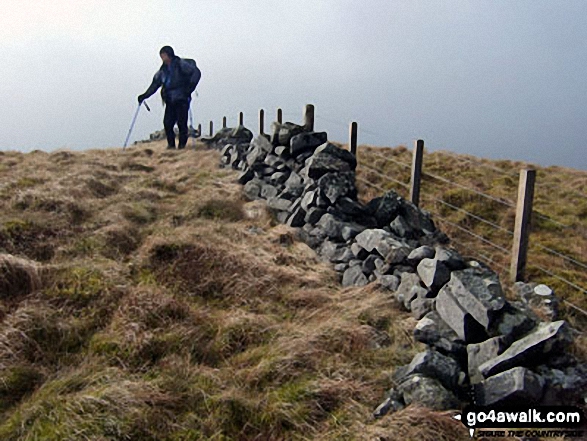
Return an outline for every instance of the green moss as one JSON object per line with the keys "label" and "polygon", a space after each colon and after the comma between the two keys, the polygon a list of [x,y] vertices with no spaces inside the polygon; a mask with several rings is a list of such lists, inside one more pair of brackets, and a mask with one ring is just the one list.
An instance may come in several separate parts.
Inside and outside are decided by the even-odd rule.
{"label": "green moss", "polygon": [[38,385],[43,381],[43,374],[34,366],[23,365],[8,368],[2,371],[0,375],[0,411],[3,410],[17,402],[24,396],[35,390]]}

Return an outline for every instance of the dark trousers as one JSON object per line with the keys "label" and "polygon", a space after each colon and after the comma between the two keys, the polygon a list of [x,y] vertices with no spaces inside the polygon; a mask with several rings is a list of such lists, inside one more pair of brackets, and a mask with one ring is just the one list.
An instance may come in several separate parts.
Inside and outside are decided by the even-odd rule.
{"label": "dark trousers", "polygon": [[166,102],[166,107],[164,117],[164,127],[169,148],[170,147],[175,147],[175,136],[174,127],[177,122],[179,133],[179,148],[183,148],[186,146],[188,138],[188,121],[189,101],[180,101],[178,102]]}

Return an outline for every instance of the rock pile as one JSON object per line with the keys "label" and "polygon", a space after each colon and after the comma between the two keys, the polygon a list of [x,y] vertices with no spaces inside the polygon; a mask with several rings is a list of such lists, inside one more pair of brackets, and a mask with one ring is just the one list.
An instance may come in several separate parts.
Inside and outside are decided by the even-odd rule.
{"label": "rock pile", "polygon": [[464,402],[486,405],[520,402],[538,404],[568,404],[584,398],[587,384],[587,369],[565,351],[572,340],[572,331],[565,321],[555,321],[558,311],[556,298],[550,289],[543,285],[517,284],[515,290],[520,300],[511,302],[505,299],[497,274],[481,263],[464,257],[447,247],[448,238],[437,229],[429,214],[391,191],[364,204],[358,201],[355,183],[356,158],[350,153],[328,142],[326,132],[308,132],[301,126],[288,122],[284,124],[272,123],[270,134],[254,137],[243,127],[224,129],[206,141],[222,151],[221,164],[241,171],[239,179],[248,200],[264,199],[279,221],[298,228],[299,236],[339,273],[343,286],[362,286],[372,282],[378,283],[419,321],[413,332],[415,339],[427,345],[427,350],[416,355],[410,364],[397,369],[394,376],[394,387],[374,414],[378,416],[414,403],[440,410],[456,408]]}

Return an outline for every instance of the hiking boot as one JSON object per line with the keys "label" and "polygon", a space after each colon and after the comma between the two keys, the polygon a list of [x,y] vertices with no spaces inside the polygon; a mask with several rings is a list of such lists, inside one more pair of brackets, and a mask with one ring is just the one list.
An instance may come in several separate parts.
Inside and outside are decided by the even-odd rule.
{"label": "hiking boot", "polygon": [[178,149],[185,149],[186,146],[184,145],[180,145],[179,144]]}
{"label": "hiking boot", "polygon": [[171,149],[175,149],[175,146],[171,146],[169,145],[165,148],[169,150]]}

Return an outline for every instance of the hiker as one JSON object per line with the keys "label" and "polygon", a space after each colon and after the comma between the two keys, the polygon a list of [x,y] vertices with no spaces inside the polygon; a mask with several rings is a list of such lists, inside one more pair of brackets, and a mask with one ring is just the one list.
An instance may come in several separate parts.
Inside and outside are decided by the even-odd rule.
{"label": "hiker", "polygon": [[174,50],[169,46],[165,46],[159,51],[163,64],[154,76],[151,84],[145,93],[138,96],[139,103],[150,97],[161,87],[161,94],[166,107],[163,121],[168,145],[167,149],[175,149],[175,136],[174,127],[177,122],[179,133],[179,149],[185,148],[188,138],[188,115],[191,97],[201,77],[201,73],[194,60],[181,58],[175,55]]}

